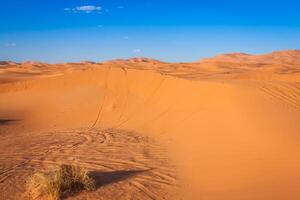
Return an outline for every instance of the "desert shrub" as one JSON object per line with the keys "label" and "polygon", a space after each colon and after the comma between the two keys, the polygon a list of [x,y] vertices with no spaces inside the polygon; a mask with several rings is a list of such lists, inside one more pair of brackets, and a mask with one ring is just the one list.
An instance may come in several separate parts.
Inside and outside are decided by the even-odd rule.
{"label": "desert shrub", "polygon": [[73,192],[77,192],[81,190],[91,190],[95,189],[95,183],[93,179],[89,176],[89,172],[85,169],[81,167],[73,165],[61,165],[58,170],[38,172],[32,175],[29,179],[27,186],[27,191],[29,195],[33,199],[57,200],[61,199],[60,198],[69,194]]}

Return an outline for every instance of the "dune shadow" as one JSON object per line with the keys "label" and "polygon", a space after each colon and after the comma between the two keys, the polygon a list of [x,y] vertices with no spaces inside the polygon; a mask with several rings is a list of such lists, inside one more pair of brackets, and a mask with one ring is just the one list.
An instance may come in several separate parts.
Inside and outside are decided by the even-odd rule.
{"label": "dune shadow", "polygon": [[117,170],[119,171],[106,172],[94,171],[90,173],[90,176],[94,179],[96,187],[96,188],[103,187],[103,186],[111,184],[128,179],[137,175],[145,172],[150,170]]}
{"label": "dune shadow", "polygon": [[20,120],[12,119],[0,119],[0,125],[4,125],[14,123]]}

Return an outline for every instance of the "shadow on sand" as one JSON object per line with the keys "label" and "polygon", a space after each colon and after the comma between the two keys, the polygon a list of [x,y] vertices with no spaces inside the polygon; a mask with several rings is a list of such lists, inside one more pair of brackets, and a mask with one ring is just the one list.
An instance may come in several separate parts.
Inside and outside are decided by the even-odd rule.
{"label": "shadow on sand", "polygon": [[13,123],[18,121],[20,120],[10,119],[0,119],[0,125],[4,125]]}
{"label": "shadow on sand", "polygon": [[[101,187],[111,184],[126,180],[139,174],[142,173],[149,171],[150,171],[150,169],[148,170],[121,170],[109,172],[97,171],[92,171],[90,174],[91,178],[95,181],[96,190]],[[66,198],[78,195],[80,192],[80,190],[67,194],[63,195],[61,199],[66,199]]]}
{"label": "shadow on sand", "polygon": [[143,173],[150,170],[118,170],[120,171],[106,172],[95,171],[91,172],[91,176],[94,180],[96,184],[96,188],[98,188],[106,185],[115,183],[121,181],[122,181],[135,176],[141,173]]}

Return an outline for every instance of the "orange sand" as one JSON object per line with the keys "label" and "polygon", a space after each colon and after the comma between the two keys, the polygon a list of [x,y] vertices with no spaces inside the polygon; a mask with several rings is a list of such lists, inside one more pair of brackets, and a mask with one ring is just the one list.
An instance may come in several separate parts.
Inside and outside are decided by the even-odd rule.
{"label": "orange sand", "polygon": [[[40,63],[26,63],[20,64],[5,62],[0,64],[0,199],[17,199],[24,198],[24,181],[34,170],[46,168],[62,163],[77,162],[91,170],[118,174],[98,175],[104,179],[109,179],[94,192],[75,195],[69,199],[190,199],[217,200],[300,200],[300,61],[300,51],[285,51],[259,56],[240,54],[228,54],[194,63],[167,63],[149,59],[118,60],[102,63],[70,63],[55,65]],[[126,172],[122,174],[117,173],[122,170]]]}

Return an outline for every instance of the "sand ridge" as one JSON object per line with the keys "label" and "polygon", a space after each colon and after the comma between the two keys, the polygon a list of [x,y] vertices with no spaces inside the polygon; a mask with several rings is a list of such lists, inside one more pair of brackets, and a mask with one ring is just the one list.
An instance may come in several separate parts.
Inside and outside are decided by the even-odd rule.
{"label": "sand ridge", "polygon": [[[212,199],[248,200],[259,199],[281,200],[285,199],[296,200],[300,198],[299,188],[300,170],[299,154],[300,150],[299,122],[300,118],[300,70],[294,50],[290,59],[290,52],[276,52],[267,56],[267,62],[251,62],[240,57],[238,61],[215,59],[192,63],[168,63],[144,58],[125,60],[118,60],[102,63],[73,63],[57,65],[42,64],[31,68],[32,63],[22,64],[6,63],[1,67],[0,102],[0,151],[1,155],[0,168],[0,180],[2,199],[18,199],[24,190],[24,182],[27,176],[35,170],[54,166],[61,162],[69,163],[75,160],[91,170],[103,172],[99,176],[106,180],[103,187],[99,186],[96,192],[77,194],[69,199]],[[21,70],[23,74],[21,78],[15,74],[16,69]],[[115,177],[118,181],[112,183],[108,180],[110,176]],[[275,55],[276,59],[269,59]]]}

